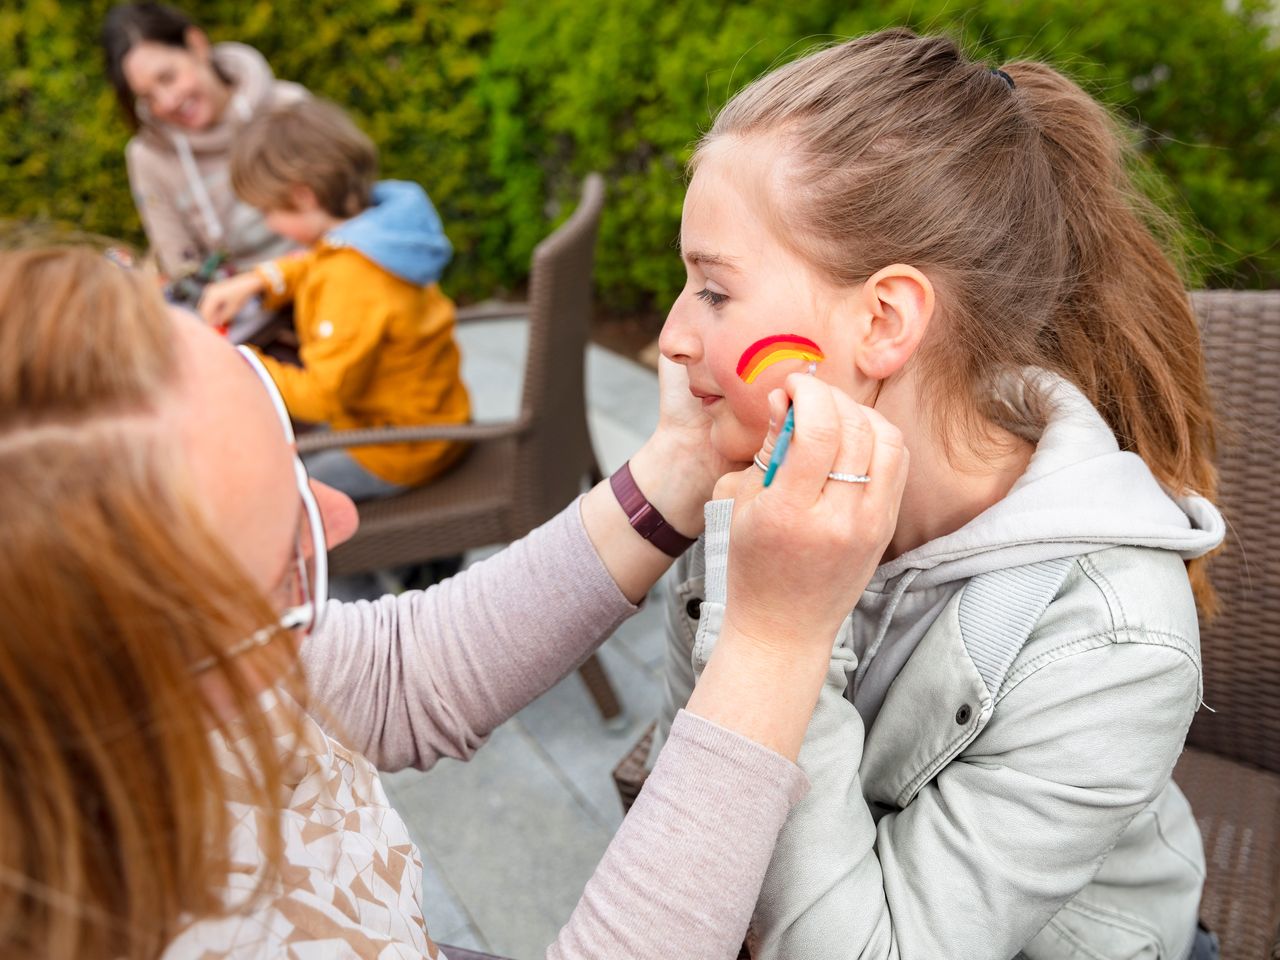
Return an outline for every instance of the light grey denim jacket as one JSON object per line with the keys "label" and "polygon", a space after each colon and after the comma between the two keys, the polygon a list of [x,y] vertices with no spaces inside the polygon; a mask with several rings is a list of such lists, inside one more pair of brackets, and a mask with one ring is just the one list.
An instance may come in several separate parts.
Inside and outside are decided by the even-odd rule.
{"label": "light grey denim jacket", "polygon": [[[1221,537],[1221,518],[1202,501],[1188,506],[1187,543],[1162,542],[1148,531],[1133,538],[1148,545],[1087,546],[1087,536],[1065,549],[1065,534],[1038,556],[1028,541],[997,555],[988,569],[1011,557],[1014,571],[1053,555],[1061,578],[1016,656],[994,679],[966,642],[961,612],[972,578],[960,579],[886,686],[867,726],[850,692],[858,663],[854,610],[835,638],[829,671],[799,759],[813,786],[781,832],[752,924],[753,957],[795,960],[870,958],[1005,960],[1021,955],[1032,960],[1183,960],[1190,951],[1204,873],[1202,845],[1193,816],[1170,776],[1201,694],[1197,617],[1182,557],[1202,552]],[[664,719],[685,702],[718,637],[723,611],[731,502],[709,504],[707,535],[674,569],[668,581],[668,699]],[[1079,442],[1063,460],[1062,432],[1049,432],[1027,473],[1074,485],[1070,463],[1092,463],[1118,454]],[[872,583],[890,591],[907,572],[927,588],[942,566],[919,559],[895,565]],[[992,617],[1013,616],[1020,598],[1015,587],[1008,596],[982,600]],[[1088,422],[1078,395],[1066,390],[1067,403]],[[953,544],[941,552],[953,560],[965,553]],[[1072,437],[1098,433],[1098,420]]]}

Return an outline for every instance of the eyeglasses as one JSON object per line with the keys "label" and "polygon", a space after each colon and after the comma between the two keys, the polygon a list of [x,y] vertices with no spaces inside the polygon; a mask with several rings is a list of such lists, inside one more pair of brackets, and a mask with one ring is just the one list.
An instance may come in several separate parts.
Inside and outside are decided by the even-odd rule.
{"label": "eyeglasses", "polygon": [[[258,357],[248,348],[241,346],[236,348],[261,381],[272,403],[290,448],[294,450],[294,476],[303,508],[294,545],[294,559],[287,572],[282,591],[288,598],[288,604],[276,623],[263,627],[226,651],[225,658],[233,658],[271,642],[279,632],[299,630],[307,634],[319,625],[327,598],[328,581],[326,540],[321,516],[304,464],[296,452],[293,427],[282,397],[270,375]],[[194,672],[201,672],[215,666],[215,658],[207,658],[194,665]]]}

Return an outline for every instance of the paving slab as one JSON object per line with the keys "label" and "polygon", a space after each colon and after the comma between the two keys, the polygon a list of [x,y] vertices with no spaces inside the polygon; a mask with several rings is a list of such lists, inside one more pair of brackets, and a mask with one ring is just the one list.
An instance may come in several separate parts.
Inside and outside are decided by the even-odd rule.
{"label": "paving slab", "polygon": [[612,833],[621,822],[622,812],[611,774],[613,768],[640,737],[661,706],[662,689],[656,676],[637,664],[611,640],[599,652],[601,662],[621,700],[625,711],[625,726],[604,726],[584,686],[576,675],[567,678],[520,713],[517,719],[592,813],[598,825]]}
{"label": "paving slab", "polygon": [[[516,960],[539,957],[567,919],[611,837],[522,728],[514,720],[500,728],[470,762],[441,761],[428,775],[399,775],[395,803],[423,850],[440,868],[441,876],[491,951]],[[432,903],[423,902],[429,928],[434,924]]]}
{"label": "paving slab", "polygon": [[[502,727],[468,764],[444,760],[430,772],[404,771],[384,776],[389,796],[406,821],[424,859],[424,911],[432,937],[440,942],[523,960],[539,959],[568,917],[622,817],[610,772],[656,713],[662,698],[662,600],[658,588],[642,607],[601,649],[601,660],[626,709],[626,726],[611,731],[601,720],[578,675],[571,674]],[[587,355],[588,423],[602,468],[607,474],[622,464],[649,435],[657,422],[657,380],[653,371],[592,344]],[[471,390],[476,421],[509,419],[518,412],[526,339],[523,321],[489,321],[459,327],[463,377]],[[344,598],[379,595],[379,586],[372,578],[346,586]],[[498,548],[470,553],[469,562]]]}
{"label": "paving slab", "polygon": [[461,375],[471,394],[473,418],[478,421],[509,419],[519,410],[527,336],[527,324],[522,321],[487,321],[459,325],[456,335],[461,355]]}
{"label": "paving slab", "polygon": [[[462,905],[440,866],[423,846],[424,837],[421,841],[415,836],[424,865],[422,901],[425,915],[429,918],[429,933],[433,940],[468,949],[486,952],[489,945],[477,928],[474,920]],[[406,801],[412,805],[412,797]]]}

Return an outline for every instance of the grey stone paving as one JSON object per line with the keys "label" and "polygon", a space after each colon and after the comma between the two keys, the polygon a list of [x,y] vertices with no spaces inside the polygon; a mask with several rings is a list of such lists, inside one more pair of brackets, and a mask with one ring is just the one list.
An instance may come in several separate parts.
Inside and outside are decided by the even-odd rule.
{"label": "grey stone paving", "polygon": [[[601,650],[602,661],[625,706],[626,718],[620,729],[605,729],[576,673],[571,675],[499,729],[469,764],[445,760],[429,773],[406,771],[384,777],[388,793],[407,823],[421,851],[425,867],[424,910],[433,940],[522,960],[538,959],[566,920],[622,817],[609,773],[657,711],[661,696],[661,600],[655,596]],[[617,468],[651,432],[657,421],[657,381],[652,371],[593,345],[587,359],[589,423],[604,472]],[[509,418],[518,406],[524,347],[523,326],[517,321],[465,325],[460,331],[464,377],[471,389],[476,420]]]}

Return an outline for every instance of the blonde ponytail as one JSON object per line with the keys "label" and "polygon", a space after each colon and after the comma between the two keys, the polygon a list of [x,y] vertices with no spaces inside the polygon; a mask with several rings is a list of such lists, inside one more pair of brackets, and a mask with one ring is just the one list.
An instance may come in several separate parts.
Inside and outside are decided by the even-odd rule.
{"label": "blonde ponytail", "polygon": [[[1136,187],[1130,175],[1129,141],[1119,123],[1080,87],[1043,63],[1017,62],[1004,68],[1015,80],[1024,109],[1039,132],[1059,190],[1069,252],[1068,271],[1071,278],[1050,323],[1040,332],[1040,344],[1055,366],[1082,389],[1107,420],[1122,447],[1139,454],[1162,483],[1176,493],[1193,492],[1213,499],[1217,490],[1213,415],[1195,315],[1179,274],[1155,235],[1173,233],[1173,224]],[[1217,601],[1200,558],[1188,566],[1202,611],[1211,615]]]}

